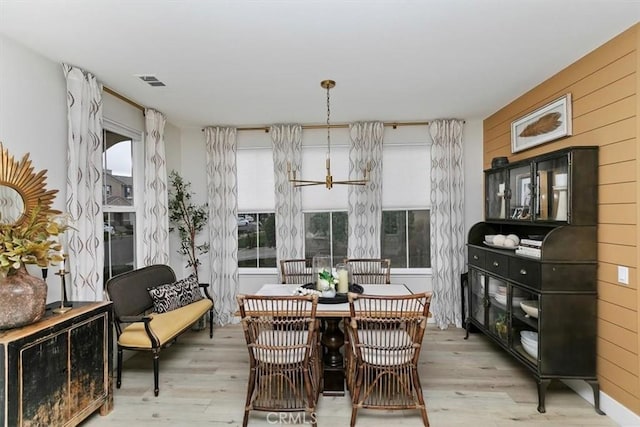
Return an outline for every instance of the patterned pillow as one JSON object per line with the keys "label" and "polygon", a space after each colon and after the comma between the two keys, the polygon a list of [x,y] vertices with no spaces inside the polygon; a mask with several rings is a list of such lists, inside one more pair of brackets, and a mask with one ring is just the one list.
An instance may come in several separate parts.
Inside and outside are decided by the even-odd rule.
{"label": "patterned pillow", "polygon": [[198,282],[194,274],[186,278],[176,282],[147,289],[153,301],[155,313],[164,313],[187,305],[193,302],[203,299]]}

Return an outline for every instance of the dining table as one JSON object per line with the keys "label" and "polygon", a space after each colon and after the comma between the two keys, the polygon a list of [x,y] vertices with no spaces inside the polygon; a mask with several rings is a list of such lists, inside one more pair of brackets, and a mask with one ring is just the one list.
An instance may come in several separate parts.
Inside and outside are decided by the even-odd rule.
{"label": "dining table", "polygon": [[[350,316],[350,310],[344,294],[338,294],[333,298],[319,298],[315,316],[323,321],[323,328],[321,340],[323,350],[323,362],[324,366],[323,379],[323,396],[343,396],[345,392],[345,385],[344,358],[340,350],[344,343],[344,334],[340,327],[341,320]],[[409,295],[413,293],[405,284],[359,284],[362,288],[362,294],[386,296],[396,296]],[[296,291],[301,285],[297,284],[264,284],[255,294],[265,296],[287,296],[294,295]]]}

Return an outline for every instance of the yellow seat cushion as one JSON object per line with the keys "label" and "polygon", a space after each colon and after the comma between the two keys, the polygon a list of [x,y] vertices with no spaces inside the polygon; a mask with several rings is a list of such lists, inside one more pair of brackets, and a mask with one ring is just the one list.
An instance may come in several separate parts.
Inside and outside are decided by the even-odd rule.
{"label": "yellow seat cushion", "polygon": [[[165,313],[157,314],[153,313],[150,327],[159,340],[162,346],[174,338],[200,318],[211,308],[213,304],[211,300],[206,298],[180,308]],[[145,330],[143,322],[136,322],[131,324],[124,329],[118,340],[118,344],[125,347],[152,349],[152,344]]]}

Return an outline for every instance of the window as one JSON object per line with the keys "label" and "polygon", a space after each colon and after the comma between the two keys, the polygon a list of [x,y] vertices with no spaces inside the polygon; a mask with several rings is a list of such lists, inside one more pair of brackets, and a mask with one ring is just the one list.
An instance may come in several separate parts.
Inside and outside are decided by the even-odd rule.
{"label": "window", "polygon": [[133,135],[124,135],[120,132],[105,129],[103,135],[103,181],[104,281],[115,275],[134,269],[136,265],[136,206],[138,196],[135,192],[135,174],[137,170],[135,164],[136,152],[142,144],[135,140]]}
{"label": "window", "polygon": [[276,268],[276,227],[275,202],[273,178],[273,157],[271,151],[271,144],[264,148],[239,149],[236,155],[238,184],[238,267],[254,269],[267,267]]}
{"label": "window", "polygon": [[381,254],[383,258],[390,258],[392,268],[430,268],[430,210],[394,210],[392,211],[383,211],[382,216]]}
{"label": "window", "polygon": [[276,242],[275,219],[275,213],[246,213],[238,215],[237,221],[238,229],[238,266],[242,268],[245,267],[253,268],[270,267],[276,267]]}
{"label": "window", "polygon": [[348,217],[346,211],[339,211],[335,212],[326,212],[304,213],[305,240],[305,257],[310,258],[318,254],[325,254],[332,256],[332,265],[337,264],[347,257],[347,238],[348,232],[347,225]]}

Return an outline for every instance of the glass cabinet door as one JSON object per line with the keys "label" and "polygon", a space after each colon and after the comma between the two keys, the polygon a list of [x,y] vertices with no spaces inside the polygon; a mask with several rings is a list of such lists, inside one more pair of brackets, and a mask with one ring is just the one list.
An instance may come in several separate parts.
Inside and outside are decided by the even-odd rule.
{"label": "glass cabinet door", "polygon": [[507,169],[500,169],[493,171],[487,172],[485,176],[485,217],[488,219],[507,219],[507,214],[506,206],[508,193],[507,190]]}
{"label": "glass cabinet door", "polygon": [[508,290],[508,284],[506,281],[489,276],[487,276],[488,290],[488,296],[489,300],[487,318],[487,328],[489,333],[507,345],[509,336],[509,329],[508,303],[509,299]]}
{"label": "glass cabinet door", "polygon": [[541,221],[567,221],[568,215],[568,193],[569,187],[568,156],[564,155],[559,157],[535,163],[536,175],[536,185],[534,209],[535,219]]}
{"label": "glass cabinet door", "polygon": [[533,198],[532,196],[534,188],[532,184],[531,175],[531,169],[529,164],[523,166],[517,167],[510,170],[509,179],[509,207],[508,214],[510,219],[515,220],[522,220],[531,221],[532,215]]}
{"label": "glass cabinet door", "polygon": [[469,269],[469,310],[470,316],[474,318],[478,322],[483,325],[485,325],[485,286],[486,276],[481,272],[475,269]]}
{"label": "glass cabinet door", "polygon": [[537,365],[538,361],[538,335],[540,311],[540,300],[539,295],[519,287],[511,286],[511,311],[512,339],[511,348],[522,356],[526,360],[530,363]]}

